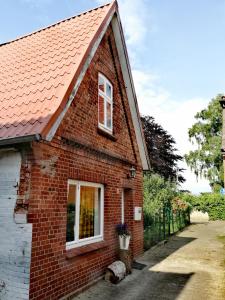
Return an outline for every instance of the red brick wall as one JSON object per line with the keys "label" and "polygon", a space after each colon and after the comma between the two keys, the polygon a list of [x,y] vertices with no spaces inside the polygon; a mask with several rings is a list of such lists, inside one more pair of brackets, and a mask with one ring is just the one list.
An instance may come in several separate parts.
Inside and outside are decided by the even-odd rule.
{"label": "red brick wall", "polygon": [[[118,238],[115,233],[115,225],[121,221],[121,197],[122,189],[126,187],[125,198],[125,219],[128,224],[132,234],[131,248],[134,256],[140,255],[143,248],[143,222],[133,221],[133,214],[134,206],[142,206],[142,170],[132,122],[114,41],[111,29],[109,29],[99,47],[74,100],[58,130],[52,142],[33,143],[32,148],[33,155],[32,160],[29,206],[29,222],[33,223],[33,230],[30,299],[58,299],[86,285],[102,274],[107,266],[116,259],[118,252]],[[98,243],[99,249],[93,250],[93,245],[74,250],[66,251],[67,191],[67,179],[81,180],[104,184],[105,188],[104,207],[104,242]],[[113,122],[114,126],[113,139],[105,136],[98,132],[98,72],[102,73],[112,82],[114,91]],[[136,165],[137,174],[135,179],[127,179],[131,165]],[[82,248],[88,253],[78,253]],[[122,89],[122,96],[119,87],[119,81]],[[117,78],[115,68],[118,74]]]}

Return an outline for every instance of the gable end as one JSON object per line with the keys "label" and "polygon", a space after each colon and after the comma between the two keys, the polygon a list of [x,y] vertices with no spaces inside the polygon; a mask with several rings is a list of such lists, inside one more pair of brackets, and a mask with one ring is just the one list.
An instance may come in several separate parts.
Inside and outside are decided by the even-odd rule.
{"label": "gable end", "polygon": [[107,21],[103,29],[94,44],[84,64],[80,74],[77,80],[66,104],[66,105],[49,131],[46,136],[46,140],[51,141],[55,134],[59,126],[70,106],[77,92],[80,85],[91,62],[110,24],[112,25],[113,32],[115,40],[118,53],[123,76],[126,88],[126,91],[129,103],[131,114],[136,136],[138,146],[141,159],[143,170],[148,170],[150,166],[147,150],[141,124],[137,101],[134,86],[130,67],[128,57],[126,46],[121,24],[119,18],[118,12],[113,11]]}

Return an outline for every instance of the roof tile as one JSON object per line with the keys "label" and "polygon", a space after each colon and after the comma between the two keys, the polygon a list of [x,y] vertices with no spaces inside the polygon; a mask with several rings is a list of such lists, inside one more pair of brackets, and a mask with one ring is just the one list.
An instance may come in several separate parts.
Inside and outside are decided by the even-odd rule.
{"label": "roof tile", "polygon": [[41,134],[60,107],[69,86],[86,52],[109,13],[114,8],[115,2],[60,22],[44,29],[5,44],[0,45],[0,139],[4,139],[28,135]]}

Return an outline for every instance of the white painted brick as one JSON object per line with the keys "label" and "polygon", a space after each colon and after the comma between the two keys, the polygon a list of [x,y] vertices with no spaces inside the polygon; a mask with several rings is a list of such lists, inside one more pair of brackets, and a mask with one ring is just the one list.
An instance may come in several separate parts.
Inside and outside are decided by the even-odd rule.
{"label": "white painted brick", "polygon": [[[20,174],[19,174],[21,162],[20,155],[17,153],[9,153],[0,158],[0,238],[1,242],[0,251],[0,280],[5,282],[5,288],[0,289],[0,300],[12,300],[16,299],[21,300],[29,300],[29,295],[30,265],[31,256],[32,224],[16,224],[14,217],[14,210],[16,202],[17,192],[15,187],[19,179]],[[25,221],[24,217],[18,216],[17,221],[20,223]]]}
{"label": "white painted brick", "polygon": [[14,216],[15,223],[20,224],[26,224],[27,222],[27,214],[15,213]]}

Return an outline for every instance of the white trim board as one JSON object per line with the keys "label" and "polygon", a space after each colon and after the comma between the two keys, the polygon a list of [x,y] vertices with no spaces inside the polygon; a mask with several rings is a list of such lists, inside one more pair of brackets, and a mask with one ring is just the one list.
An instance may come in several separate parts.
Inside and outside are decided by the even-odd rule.
{"label": "white trim board", "polygon": [[126,88],[127,95],[131,112],[134,127],[140,155],[142,163],[143,170],[148,170],[150,167],[149,159],[143,134],[142,129],[141,121],[139,115],[138,107],[134,85],[130,66],[124,37],[121,23],[118,15],[112,19],[112,26],[118,53],[122,71]]}

